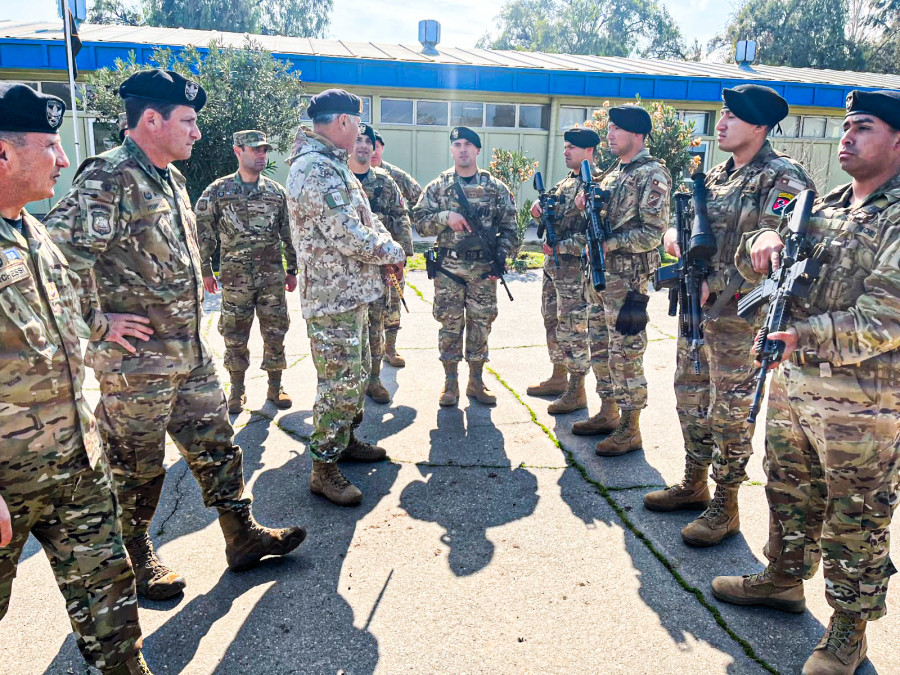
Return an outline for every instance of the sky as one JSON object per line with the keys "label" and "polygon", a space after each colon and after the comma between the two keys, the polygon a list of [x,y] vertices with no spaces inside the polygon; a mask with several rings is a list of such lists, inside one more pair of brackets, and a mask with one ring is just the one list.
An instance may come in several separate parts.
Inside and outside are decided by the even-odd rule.
{"label": "sky", "polygon": [[[423,19],[435,19],[441,23],[441,44],[450,47],[471,47],[485,32],[494,32],[494,21],[504,0],[436,0],[425,9],[421,0],[383,0],[375,4],[369,0],[335,0],[329,37],[350,41],[414,44],[418,41],[418,20]],[[662,0],[679,25],[689,44],[697,37],[704,45],[723,27],[734,10],[735,0]],[[56,0],[0,0],[0,18],[21,21],[52,21],[57,19]]]}

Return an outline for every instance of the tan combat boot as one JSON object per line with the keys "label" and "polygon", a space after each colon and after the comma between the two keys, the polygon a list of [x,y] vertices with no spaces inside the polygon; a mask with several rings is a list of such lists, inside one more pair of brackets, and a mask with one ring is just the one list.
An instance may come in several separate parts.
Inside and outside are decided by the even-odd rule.
{"label": "tan combat boot", "polygon": [[281,371],[268,371],[268,381],[267,400],[271,402],[279,409],[289,409],[292,405],[292,400],[284,391],[281,384],[282,376]]}
{"label": "tan combat boot", "polygon": [[138,595],[147,599],[157,601],[169,599],[181,593],[186,585],[186,581],[181,575],[162,564],[154,549],[148,534],[143,535],[127,543],[126,546],[135,575],[136,588]]}
{"label": "tan combat boot", "polygon": [[642,445],[642,440],[639,425],[640,409],[622,409],[618,426],[613,433],[598,443],[596,447],[596,454],[609,457],[618,456],[640,449]]}
{"label": "tan combat boot", "polygon": [[604,434],[613,432],[618,428],[620,416],[617,402],[611,398],[603,398],[601,405],[601,409],[598,413],[586,420],[573,423],[572,434],[587,436]]}
{"label": "tan combat boot", "polygon": [[708,508],[695,520],[683,528],[681,533],[684,542],[690,545],[700,547],[708,547],[717,545],[726,539],[739,533],[740,527],[738,508],[738,486],[729,486],[717,485],[715,494]]}
{"label": "tan combat boot", "polygon": [[229,569],[238,572],[252,568],[265,556],[283,556],[298,547],[306,537],[305,529],[296,526],[285,528],[268,528],[261,525],[253,517],[250,506],[247,505],[238,510],[219,509],[219,521],[226,543],[226,559]]}
{"label": "tan combat boot", "polygon": [[351,431],[350,440],[346,449],[338,456],[338,461],[365,462],[375,462],[384,460],[387,455],[386,450],[379,446],[363,441],[356,436],[355,432]]}
{"label": "tan combat boot", "polygon": [[459,398],[459,392],[457,362],[444,362],[445,376],[445,382],[439,402],[441,406],[457,406]]}
{"label": "tan combat boot", "polygon": [[396,351],[396,342],[398,333],[398,329],[386,329],[385,334],[385,347],[384,360],[390,365],[396,368],[402,368],[406,365],[405,361]]}
{"label": "tan combat boot", "polygon": [[486,386],[483,381],[483,362],[470,362],[469,367],[470,375],[466,390],[466,396],[473,397],[481,403],[487,405],[496,405],[496,397]]}
{"label": "tan combat boot", "polygon": [[243,411],[243,407],[246,402],[245,385],[244,386],[245,373],[237,371],[230,371],[230,377],[231,385],[227,405],[229,414],[238,414]]}
{"label": "tan combat boot", "polygon": [[546,380],[536,385],[527,387],[526,393],[530,396],[557,396],[561,395],[566,391],[567,385],[567,371],[564,365],[554,364],[552,375]]}
{"label": "tan combat boot", "polygon": [[358,505],[362,500],[362,492],[342,475],[336,463],[313,460],[312,469],[309,480],[309,487],[311,492],[324,497],[336,505],[347,506]]}
{"label": "tan combat boot", "polygon": [[866,621],[848,613],[836,610],[833,614],[824,635],[810,657],[803,666],[802,675],[852,675],[865,659],[867,654]]}
{"label": "tan combat boot", "polygon": [[712,583],[712,591],[715,598],[727,603],[746,606],[753,605],[766,606],[780,611],[794,613],[803,613],[806,607],[802,580],[777,570],[770,564],[761,572],[752,575],[715,577]]}
{"label": "tan combat boot", "polygon": [[564,393],[548,406],[548,413],[553,414],[564,414],[587,408],[586,394],[584,386],[584,375],[570,373],[567,387]]}
{"label": "tan combat boot", "polygon": [[366,390],[366,394],[375,402],[381,404],[387,404],[391,402],[391,396],[389,391],[384,386],[380,380],[381,359],[372,358],[372,365]]}
{"label": "tan combat boot", "polygon": [[684,478],[680,483],[646,494],[644,498],[644,507],[650,510],[667,512],[679,510],[706,509],[710,502],[710,495],[708,487],[708,467],[698,463],[687,455]]}
{"label": "tan combat boot", "polygon": [[139,650],[134,656],[121,663],[111,667],[103,668],[101,671],[103,675],[153,675],[142,654]]}

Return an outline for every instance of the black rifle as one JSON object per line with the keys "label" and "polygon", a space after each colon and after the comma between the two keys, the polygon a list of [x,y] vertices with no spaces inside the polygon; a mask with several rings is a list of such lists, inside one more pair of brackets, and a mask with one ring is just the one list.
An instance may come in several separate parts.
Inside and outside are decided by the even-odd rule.
{"label": "black rifle", "polygon": [[592,276],[592,285],[595,291],[603,291],[606,287],[605,271],[606,271],[603,243],[606,239],[612,236],[606,206],[611,196],[611,191],[603,189],[593,181],[590,160],[583,160],[581,166],[581,177],[587,201],[588,221],[586,232],[589,258]]}
{"label": "black rifle", "polygon": [[472,232],[478,239],[484,255],[488,257],[488,261],[491,269],[489,273],[483,274],[483,279],[493,275],[499,279],[510,300],[514,300],[504,278],[505,268],[497,261],[498,243],[497,238],[484,225],[479,214],[470,204],[460,183],[456,181],[454,185],[463,216],[470,227]]}
{"label": "black rifle", "polygon": [[557,218],[556,207],[564,203],[564,195],[557,196],[546,192],[542,174],[538,170],[535,174],[533,181],[533,187],[539,194],[539,201],[542,210],[537,233],[539,239],[543,237],[546,231],[546,244],[552,248],[556,267],[560,268],[557,246],[557,239],[553,224]]}
{"label": "black rifle", "polygon": [[811,256],[813,248],[807,237],[810,216],[815,194],[811,189],[801,192],[785,210],[792,209],[784,248],[780,254],[781,265],[765,281],[738,301],[738,315],[749,320],[763,303],[769,303],[765,321],[755,340],[756,359],[761,363],[756,376],[756,389],[747,419],[748,423],[754,423],[761,406],[768,371],[771,364],[780,362],[785,345],[782,341],[768,339],[770,333],[784,331],[791,321],[793,304],[796,299],[806,298],[814,281],[818,278],[821,270],[821,262],[818,256]]}
{"label": "black rifle", "polygon": [[673,316],[679,314],[679,334],[688,341],[695,374],[700,373],[700,349],[704,343],[702,326],[703,314],[701,305],[702,285],[709,273],[709,261],[717,251],[716,240],[710,226],[707,209],[708,192],[705,183],[705,174],[698,172],[692,176],[693,193],[675,193],[676,225],[681,256],[678,262],[660,267],[655,273],[654,286],[658,289],[669,288],[669,304],[668,315]]}

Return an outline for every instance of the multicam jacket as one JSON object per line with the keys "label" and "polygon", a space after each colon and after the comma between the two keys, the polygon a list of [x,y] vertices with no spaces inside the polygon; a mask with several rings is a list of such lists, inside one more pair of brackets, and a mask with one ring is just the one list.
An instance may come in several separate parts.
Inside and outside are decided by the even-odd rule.
{"label": "multicam jacket", "polygon": [[[413,211],[413,217],[418,233],[423,236],[437,236],[437,245],[441,248],[475,250],[480,248],[473,234],[465,232],[455,232],[448,226],[448,216],[451,211],[462,214],[464,210],[460,205],[454,184],[458,179],[454,168],[449,168],[428,184]],[[506,257],[519,246],[516,224],[517,212],[514,197],[507,187],[487,171],[479,169],[473,182],[469,184],[461,182],[470,206],[478,212],[483,226],[492,229],[491,235],[498,237],[498,253]]]}
{"label": "multicam jacket", "polygon": [[[807,238],[822,256],[823,267],[807,298],[794,305],[792,325],[799,335],[798,349],[837,366],[865,362],[885,365],[893,370],[895,377],[900,367],[900,174],[857,204],[851,204],[852,184],[841,185],[814,203]],[[734,259],[741,273],[749,282],[759,281],[763,277],[752,269],[749,253],[758,236],[771,227],[745,235]],[[779,228],[783,237],[788,227],[786,222]]]}
{"label": "multicam jacket", "polygon": [[[579,210],[576,205],[575,198],[583,184],[580,175],[580,171],[573,171],[553,187],[551,192],[557,199],[558,205],[556,209],[557,219],[552,224],[557,242],[557,253],[562,255],[582,256],[587,242],[585,233],[587,225],[586,211]],[[548,256],[545,260],[545,266],[552,263],[552,256]]]}
{"label": "multicam jacket", "polygon": [[255,184],[244,183],[238,171],[211,183],[197,201],[195,210],[197,221],[204,277],[212,275],[212,257],[215,250],[217,234],[221,242],[220,280],[227,285],[238,275],[256,280],[264,286],[283,278],[285,271],[282,252],[288,269],[297,270],[296,254],[292,243],[286,193],[280,184],[262,175]]}
{"label": "multicam jacket", "polygon": [[188,372],[212,357],[199,331],[203,292],[196,222],[182,175],[170,164],[166,181],[130,136],[118,147],[86,160],[78,170],[70,189],[44,220],[49,233],[68,259],[72,270],[80,277],[82,312],[95,337],[104,335],[108,324],[103,313],[131,313],[149,317],[153,332],[148,341],[133,341],[137,352],[133,356],[113,342],[90,342],[85,362],[97,371],[150,374],[172,374]]}
{"label": "multicam jacket", "polygon": [[422,193],[422,189],[418,182],[408,173],[396,166],[392,164],[382,160],[381,168],[387,171],[397,184],[400,189],[408,207],[411,209],[418,201]]}
{"label": "multicam jacket", "polygon": [[[0,333],[3,337],[0,349],[0,473],[7,488],[14,482],[38,482],[50,479],[58,456],[56,435],[80,434],[91,465],[95,468],[102,452],[95,419],[82,394],[84,370],[79,339],[88,337],[89,331],[81,316],[81,307],[77,289],[78,279],[70,270],[67,260],[38,221],[23,210],[22,214],[28,240],[4,220],[0,218]],[[72,412],[80,427],[73,431],[65,413],[66,408]],[[35,474],[35,465],[43,465],[47,461],[48,476]]]}
{"label": "multicam jacket", "polygon": [[388,172],[381,168],[372,166],[361,183],[373,212],[379,217],[395,241],[401,245],[408,256],[414,255],[411,227],[407,207],[400,189]]}
{"label": "multicam jacket", "polygon": [[381,297],[384,292],[384,284],[379,266],[405,262],[405,253],[373,213],[362,187],[347,165],[347,152],[335,146],[326,138],[301,126],[295,140],[287,187],[294,243],[301,266],[300,291],[303,317],[308,318],[345,312]]}

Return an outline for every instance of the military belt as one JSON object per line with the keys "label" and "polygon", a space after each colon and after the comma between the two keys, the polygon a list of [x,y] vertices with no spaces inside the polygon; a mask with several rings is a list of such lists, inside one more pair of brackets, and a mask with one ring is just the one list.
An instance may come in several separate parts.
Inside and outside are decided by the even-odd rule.
{"label": "military belt", "polygon": [[462,252],[459,252],[453,249],[443,248],[439,248],[437,252],[444,257],[456,260],[475,261],[483,260],[488,262],[489,258],[480,250],[470,250]]}
{"label": "military belt", "polygon": [[823,363],[829,363],[829,361],[818,356],[816,353],[809,350],[801,349],[797,349],[791,353],[789,360],[796,365],[803,367],[804,366],[818,366]]}

